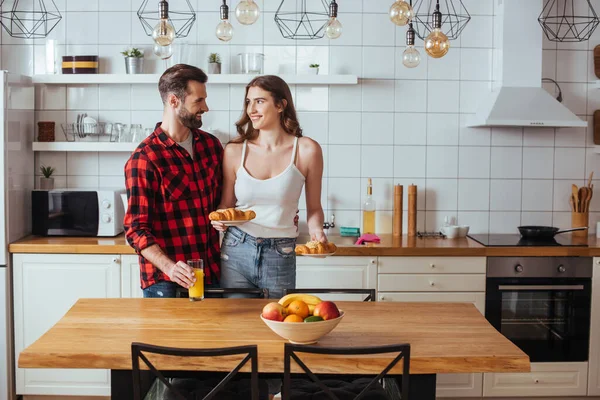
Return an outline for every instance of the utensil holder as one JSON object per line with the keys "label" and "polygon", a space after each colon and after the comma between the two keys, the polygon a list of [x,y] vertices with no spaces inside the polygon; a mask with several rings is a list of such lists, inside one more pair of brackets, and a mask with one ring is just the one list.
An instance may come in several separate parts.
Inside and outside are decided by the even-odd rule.
{"label": "utensil holder", "polygon": [[[572,224],[571,224],[573,228],[580,227],[589,227],[589,213],[587,212],[580,213],[576,212],[572,212]],[[572,232],[572,235],[578,237],[587,237],[588,233],[588,229],[577,231]]]}

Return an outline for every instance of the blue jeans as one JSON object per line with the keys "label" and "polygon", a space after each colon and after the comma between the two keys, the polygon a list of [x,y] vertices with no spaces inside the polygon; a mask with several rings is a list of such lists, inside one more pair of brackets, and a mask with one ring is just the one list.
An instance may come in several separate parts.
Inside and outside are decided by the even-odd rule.
{"label": "blue jeans", "polygon": [[[178,284],[174,282],[168,281],[160,281],[142,290],[144,298],[177,298],[177,289],[183,289],[183,287]],[[205,284],[205,288],[217,288],[220,286],[217,284]]]}
{"label": "blue jeans", "polygon": [[296,269],[295,238],[256,238],[235,227],[229,227],[224,236],[221,248],[221,279],[220,284],[222,288],[265,288],[269,290],[269,298],[279,298],[283,296],[283,290],[295,288],[296,280]]}

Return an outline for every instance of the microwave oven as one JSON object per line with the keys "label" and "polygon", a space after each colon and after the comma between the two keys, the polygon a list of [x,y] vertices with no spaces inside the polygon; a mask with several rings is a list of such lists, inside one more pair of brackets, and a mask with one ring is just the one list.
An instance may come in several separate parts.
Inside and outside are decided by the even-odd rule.
{"label": "microwave oven", "polygon": [[48,236],[116,236],[123,231],[124,209],[120,195],[125,193],[125,189],[56,189],[54,190],[32,190],[32,231],[33,235]]}

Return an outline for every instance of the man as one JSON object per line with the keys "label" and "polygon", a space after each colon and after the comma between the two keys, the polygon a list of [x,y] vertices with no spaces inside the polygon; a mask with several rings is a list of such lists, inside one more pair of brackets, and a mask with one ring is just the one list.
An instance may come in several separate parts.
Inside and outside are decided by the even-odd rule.
{"label": "man", "polygon": [[200,69],[190,65],[178,64],[166,70],[160,78],[158,86],[164,107],[162,122],[157,124],[154,132],[140,143],[125,165],[125,174],[128,199],[128,209],[124,221],[127,240],[139,255],[141,285],[145,297],[176,297],[176,292],[179,287],[189,288],[195,280],[192,270],[185,262],[191,259],[200,259],[204,261],[205,281],[207,286],[217,286],[220,276],[219,265],[220,257],[218,232],[212,228],[207,215],[219,205],[221,193],[223,148],[218,139],[210,134],[199,129],[202,125],[202,114],[208,112],[206,87],[207,75]]}

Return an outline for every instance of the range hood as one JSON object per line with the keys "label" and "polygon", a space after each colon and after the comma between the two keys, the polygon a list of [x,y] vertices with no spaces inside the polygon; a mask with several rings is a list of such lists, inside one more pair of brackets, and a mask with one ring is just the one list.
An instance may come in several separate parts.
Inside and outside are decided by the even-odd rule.
{"label": "range hood", "polygon": [[542,88],[542,44],[543,32],[537,20],[543,6],[543,0],[496,0],[495,34],[494,63],[494,87],[481,102],[474,116],[468,121],[467,126],[474,127],[512,126],[567,127],[587,127],[587,122],[581,119]]}

